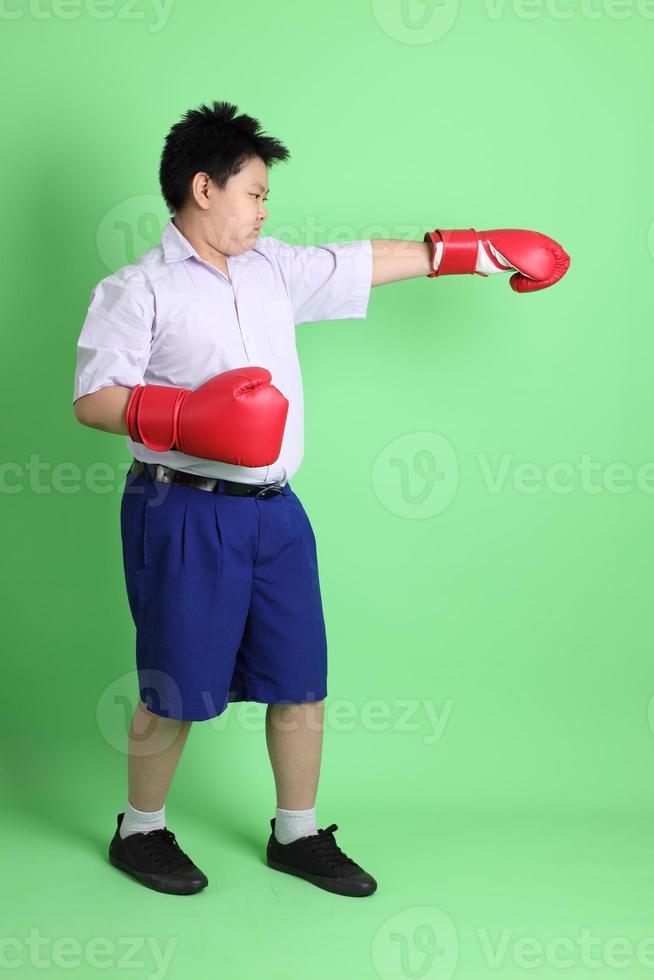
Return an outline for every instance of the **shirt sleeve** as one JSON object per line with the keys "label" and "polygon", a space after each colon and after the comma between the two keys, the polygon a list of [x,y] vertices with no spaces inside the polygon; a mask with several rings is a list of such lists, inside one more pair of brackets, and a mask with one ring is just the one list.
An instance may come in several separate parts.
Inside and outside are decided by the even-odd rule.
{"label": "shirt sleeve", "polygon": [[101,280],[91,292],[89,307],[77,344],[77,354],[73,390],[73,402],[82,396],[111,385],[130,387],[144,383],[144,374],[150,356],[154,318],[154,296],[145,283],[122,275],[120,271]]}
{"label": "shirt sleeve", "polygon": [[293,307],[295,324],[330,319],[366,318],[372,281],[372,245],[369,239],[312,246],[297,246],[269,236],[261,241],[267,243],[269,255],[283,281]]}

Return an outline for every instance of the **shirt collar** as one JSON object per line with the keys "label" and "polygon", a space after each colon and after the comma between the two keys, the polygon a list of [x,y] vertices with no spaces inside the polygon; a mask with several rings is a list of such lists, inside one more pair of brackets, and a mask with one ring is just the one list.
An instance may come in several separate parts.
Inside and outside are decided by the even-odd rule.
{"label": "shirt collar", "polygon": [[171,217],[166,224],[162,232],[161,239],[165,259],[166,263],[187,258],[194,254],[199,260],[200,257],[189,241],[185,237],[174,224]]}
{"label": "shirt collar", "polygon": [[[194,255],[200,262],[205,262],[187,239],[174,224],[172,216],[164,226],[161,236],[161,242],[166,263],[185,259]],[[247,261],[252,258],[254,249],[249,249],[242,253],[228,257],[228,262],[230,266],[236,261]]]}

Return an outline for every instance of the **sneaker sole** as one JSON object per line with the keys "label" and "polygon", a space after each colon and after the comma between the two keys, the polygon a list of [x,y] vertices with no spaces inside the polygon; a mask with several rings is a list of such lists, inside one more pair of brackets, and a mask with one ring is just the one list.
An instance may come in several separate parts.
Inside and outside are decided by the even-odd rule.
{"label": "sneaker sole", "polygon": [[267,863],[270,868],[302,878],[327,891],[349,897],[367,897],[376,891],[377,885],[373,888],[367,891],[356,891],[348,890],[347,879],[332,879],[317,875],[289,866],[281,864],[267,856]]}
{"label": "sneaker sole", "polygon": [[136,879],[145,886],[163,893],[181,895],[187,895],[197,893],[207,886],[205,882],[198,885],[184,881],[177,886],[166,886],[154,876],[148,873],[139,871],[125,864],[117,858],[110,851],[109,856],[109,860],[112,865]]}

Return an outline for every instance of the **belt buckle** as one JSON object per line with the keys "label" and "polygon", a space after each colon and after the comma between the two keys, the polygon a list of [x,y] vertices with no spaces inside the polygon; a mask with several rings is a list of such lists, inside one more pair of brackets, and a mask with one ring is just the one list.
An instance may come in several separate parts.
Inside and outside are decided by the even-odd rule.
{"label": "belt buckle", "polygon": [[277,485],[273,484],[263,488],[255,494],[255,498],[260,498],[265,499],[270,496],[274,493],[282,493],[282,487]]}
{"label": "belt buckle", "polygon": [[161,482],[167,484],[175,483],[175,472],[172,468],[167,466],[164,464],[156,463],[155,468],[154,478],[157,482]]}

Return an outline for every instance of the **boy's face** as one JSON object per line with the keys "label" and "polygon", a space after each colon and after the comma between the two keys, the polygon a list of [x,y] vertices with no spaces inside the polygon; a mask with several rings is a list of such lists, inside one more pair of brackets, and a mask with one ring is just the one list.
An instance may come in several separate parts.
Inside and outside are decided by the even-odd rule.
{"label": "boy's face", "polygon": [[269,216],[264,201],[268,191],[268,170],[261,157],[251,157],[243,166],[239,173],[230,177],[224,189],[219,189],[209,178],[205,183],[202,197],[203,205],[202,221],[208,239],[212,245],[225,255],[235,255],[254,247],[259,236],[262,223]]}

